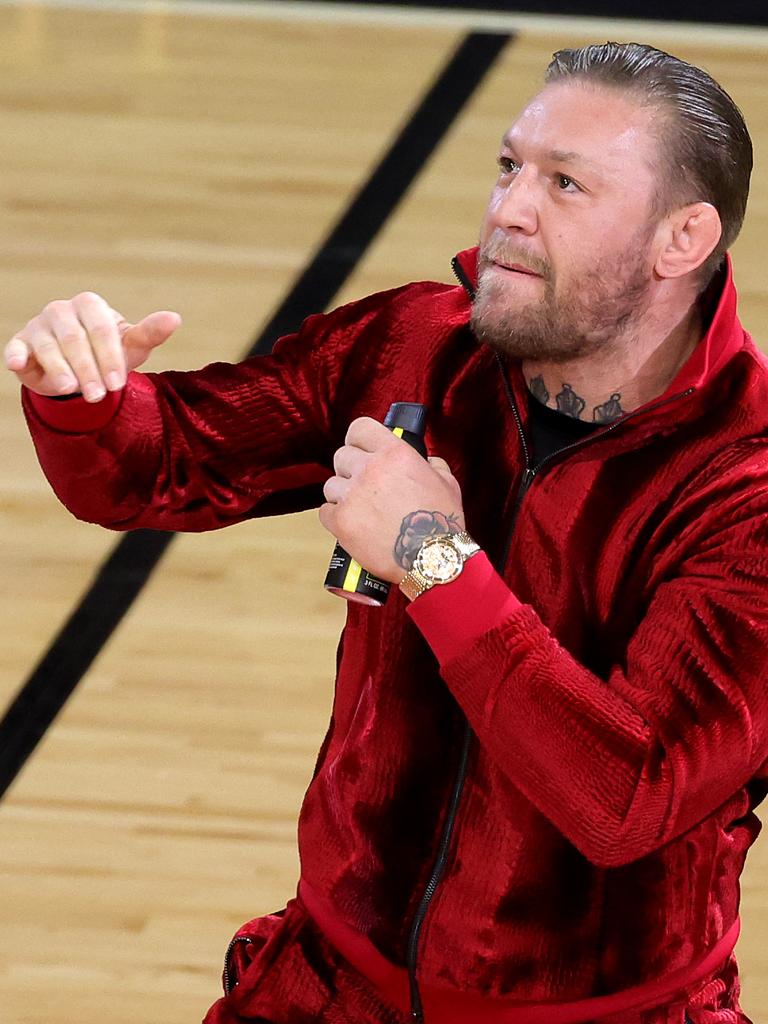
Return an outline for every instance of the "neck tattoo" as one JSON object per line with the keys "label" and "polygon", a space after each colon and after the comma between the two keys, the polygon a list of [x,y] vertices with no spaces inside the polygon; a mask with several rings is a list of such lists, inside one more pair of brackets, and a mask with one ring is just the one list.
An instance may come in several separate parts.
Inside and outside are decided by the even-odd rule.
{"label": "neck tattoo", "polygon": [[[606,401],[593,407],[591,416],[584,414],[587,407],[587,401],[575,392],[570,384],[562,383],[562,389],[555,397],[555,407],[558,412],[576,419],[598,423],[609,423],[625,414],[621,404],[621,394],[617,392],[612,393]],[[543,405],[549,405],[550,395],[542,375],[531,378],[528,384],[529,389],[534,398]]]}

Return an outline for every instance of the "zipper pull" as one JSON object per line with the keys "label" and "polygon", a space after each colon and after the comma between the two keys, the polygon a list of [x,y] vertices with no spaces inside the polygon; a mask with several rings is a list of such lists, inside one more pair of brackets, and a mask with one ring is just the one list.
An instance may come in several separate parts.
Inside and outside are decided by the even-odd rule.
{"label": "zipper pull", "polygon": [[535,470],[529,466],[526,466],[521,482],[519,492],[520,500],[527,491],[534,479],[535,475]]}

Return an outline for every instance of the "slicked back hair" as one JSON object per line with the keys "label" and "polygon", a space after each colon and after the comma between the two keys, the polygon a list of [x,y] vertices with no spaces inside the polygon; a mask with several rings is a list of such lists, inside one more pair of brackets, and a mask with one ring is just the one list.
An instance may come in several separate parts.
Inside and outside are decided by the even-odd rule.
{"label": "slicked back hair", "polygon": [[751,140],[742,113],[729,95],[707,72],[672,55],[644,44],[608,42],[555,52],[544,78],[548,84],[571,79],[581,80],[619,90],[661,114],[659,129],[659,183],[652,213],[658,218],[686,204],[701,201],[711,203],[718,211],[722,225],[722,236],[716,248],[701,269],[702,284],[709,281],[738,235],[745,215],[753,157]]}

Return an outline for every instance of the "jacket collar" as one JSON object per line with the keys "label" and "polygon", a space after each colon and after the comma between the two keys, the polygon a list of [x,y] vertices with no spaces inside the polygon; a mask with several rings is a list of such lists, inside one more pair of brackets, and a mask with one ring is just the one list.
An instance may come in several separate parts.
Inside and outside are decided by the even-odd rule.
{"label": "jacket collar", "polygon": [[[681,369],[660,398],[670,397],[693,389],[697,390],[713,379],[722,368],[744,345],[747,336],[737,317],[737,294],[733,279],[733,269],[730,255],[726,254],[725,265],[721,274],[721,290],[709,325],[703,337]],[[478,284],[477,261],[479,247],[475,246],[458,253],[452,262],[455,274],[472,301]]]}

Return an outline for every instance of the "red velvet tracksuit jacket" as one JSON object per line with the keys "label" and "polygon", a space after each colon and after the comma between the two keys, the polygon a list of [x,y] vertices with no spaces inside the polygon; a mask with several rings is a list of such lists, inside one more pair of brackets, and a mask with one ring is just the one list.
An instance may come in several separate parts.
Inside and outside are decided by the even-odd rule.
{"label": "red velvet tracksuit jacket", "polygon": [[[382,610],[351,604],[340,647],[332,717],[300,815],[301,904],[335,947],[405,1015],[415,998],[429,1024],[564,1024],[596,1020],[668,1022],[666,1011],[639,1017],[641,1008],[675,1005],[696,1024],[742,1021],[732,949],[738,932],[739,872],[760,825],[751,810],[764,797],[768,750],[768,379],[766,363],[738,321],[730,263],[708,332],[665,393],[534,468],[526,444],[526,389],[520,369],[477,343],[468,326],[477,250],[467,250],[453,262],[462,286],[423,282],[371,296],[308,320],[269,356],[187,372],[132,373],[124,391],[94,406],[23,395],[40,462],[60,498],[76,516],[119,530],[141,527],[195,531],[217,528],[246,518],[316,506],[349,422],[360,414],[382,419],[392,400],[424,402],[429,408],[428,449],[446,459],[461,484],[468,530],[483,547],[456,582],[408,603],[396,587]],[[259,975],[258,950],[274,948],[286,919],[277,914],[246,925],[239,939],[255,935],[249,971]]]}

